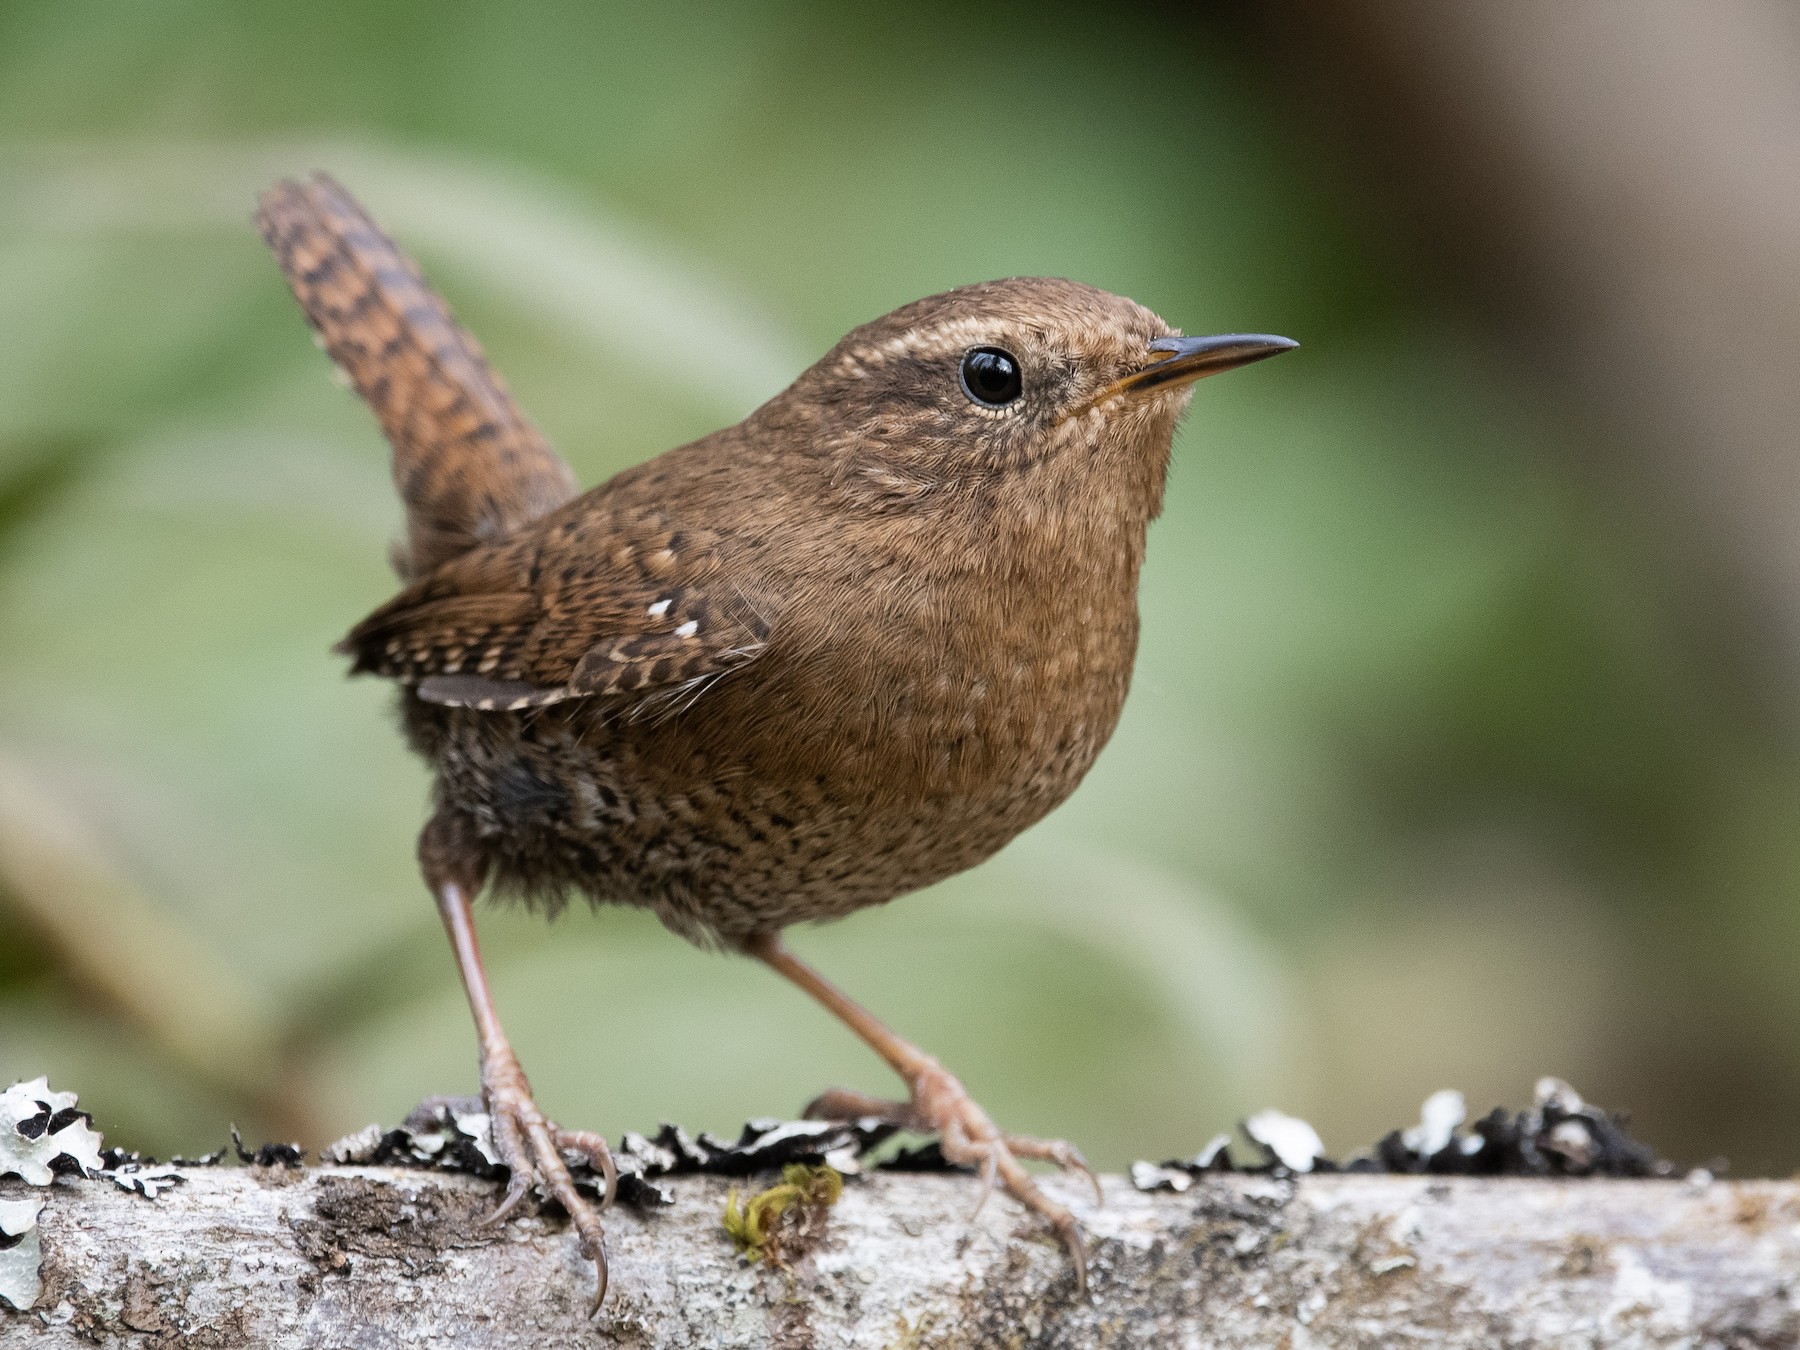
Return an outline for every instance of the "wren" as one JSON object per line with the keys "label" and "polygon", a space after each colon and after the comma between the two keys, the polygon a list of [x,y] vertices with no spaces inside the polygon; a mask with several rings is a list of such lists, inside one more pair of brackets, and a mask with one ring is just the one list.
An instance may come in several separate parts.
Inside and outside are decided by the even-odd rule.
{"label": "wren", "polygon": [[470,906],[482,889],[554,912],[571,896],[646,908],[684,939],[756,957],[815,997],[871,1046],[907,1084],[905,1103],[830,1090],[806,1107],[812,1118],[874,1117],[938,1136],[944,1157],[1003,1187],[1057,1231],[1085,1291],[1084,1245],[1073,1213],[1041,1190],[1020,1160],[1045,1160],[1093,1175],[1073,1146],[1004,1133],[935,1059],[903,1040],[785,949],[781,930],[888,901],[980,863],[1070,795],[1109,738],[1125,700],[1138,637],[1137,587],[1149,523],[1160,511],[1174,430],[1197,378],[1285,352],[1297,344],[1276,336],[1183,337],[1142,305],[1070,280],[1024,278],[967,286],[914,302],[855,330],[747,419],[626,471],[585,494],[418,272],[342,187],[323,175],[270,188],[256,216],[313,328],[382,424],[407,524],[394,560],[406,586],[343,639],[354,669],[397,681],[408,739],[435,770],[434,811],[419,840],[419,859],[453,945],[478,1032],[483,1093],[510,1181],[499,1220],[537,1183],[567,1210],[606,1291],[604,1240],[596,1209],[577,1192],[559,1150],[586,1156],[614,1189],[612,1162],[600,1135],[560,1128],[542,1115],[491,1002]]}

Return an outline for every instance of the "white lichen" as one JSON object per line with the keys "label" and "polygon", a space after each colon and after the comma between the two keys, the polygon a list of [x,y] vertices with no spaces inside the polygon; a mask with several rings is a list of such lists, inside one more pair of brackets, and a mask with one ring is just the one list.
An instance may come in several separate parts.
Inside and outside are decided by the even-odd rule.
{"label": "white lichen", "polygon": [[28,1309],[34,1305],[41,1291],[40,1271],[42,1258],[37,1219],[44,1203],[41,1198],[32,1197],[22,1200],[0,1200],[0,1239],[8,1240],[10,1245],[0,1246],[0,1298],[18,1310]]}

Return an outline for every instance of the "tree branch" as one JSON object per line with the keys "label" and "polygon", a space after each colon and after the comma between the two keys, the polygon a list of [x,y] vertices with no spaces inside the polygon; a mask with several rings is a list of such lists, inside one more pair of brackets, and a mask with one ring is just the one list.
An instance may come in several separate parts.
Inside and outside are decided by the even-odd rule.
{"label": "tree branch", "polygon": [[149,1346],[626,1346],[639,1347],[1036,1346],[1669,1345],[1782,1346],[1800,1343],[1800,1186],[1792,1182],[1483,1179],[1371,1175],[1204,1175],[1184,1193],[1139,1193],[1121,1178],[1107,1178],[1105,1209],[1060,1176],[1044,1183],[1079,1212],[1090,1237],[1095,1300],[1076,1302],[1068,1263],[1056,1243],[1001,1196],[970,1221],[978,1184],[967,1176],[878,1173],[850,1181],[837,1205],[799,1226],[780,1247],[786,1267],[744,1263],[721,1226],[730,1181],[701,1175],[667,1180],[674,1204],[642,1213],[620,1205],[607,1214],[613,1290],[597,1320],[586,1319],[593,1275],[559,1213],[528,1214],[491,1229],[479,1224],[499,1194],[491,1181],[393,1167],[199,1168],[154,1200],[105,1182],[64,1179],[45,1189],[0,1182],[0,1200],[48,1198],[39,1221],[43,1290],[30,1311],[0,1310],[0,1342],[10,1347]]}

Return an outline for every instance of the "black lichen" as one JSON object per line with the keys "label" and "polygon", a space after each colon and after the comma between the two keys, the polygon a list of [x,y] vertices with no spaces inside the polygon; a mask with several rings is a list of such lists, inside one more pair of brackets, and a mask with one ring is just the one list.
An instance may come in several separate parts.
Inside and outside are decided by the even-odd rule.
{"label": "black lichen", "polygon": [[1498,1107],[1466,1127],[1462,1094],[1451,1091],[1436,1093],[1423,1105],[1419,1125],[1391,1131],[1369,1149],[1342,1164],[1321,1156],[1305,1169],[1287,1168],[1252,1134],[1265,1159],[1249,1165],[1233,1159],[1225,1136],[1218,1137],[1193,1159],[1134,1163],[1130,1173],[1138,1190],[1186,1190],[1196,1176],[1208,1171],[1231,1170],[1287,1175],[1296,1170],[1442,1175],[1604,1177],[1669,1177],[1677,1172],[1676,1164],[1658,1158],[1653,1148],[1629,1134],[1626,1115],[1586,1104],[1569,1085],[1552,1077],[1538,1082],[1533,1107],[1515,1111]]}

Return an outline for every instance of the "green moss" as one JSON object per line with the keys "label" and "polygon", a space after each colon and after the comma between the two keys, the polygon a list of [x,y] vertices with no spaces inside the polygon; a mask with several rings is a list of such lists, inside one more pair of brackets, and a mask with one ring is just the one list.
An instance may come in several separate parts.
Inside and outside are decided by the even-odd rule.
{"label": "green moss", "polygon": [[835,1204],[842,1192],[843,1182],[840,1174],[827,1165],[788,1164],[783,1169],[781,1182],[752,1196],[740,1205],[739,1191],[734,1187],[728,1195],[723,1218],[724,1228],[741,1254],[751,1261],[776,1259],[774,1236],[783,1217],[797,1207],[825,1208]]}

